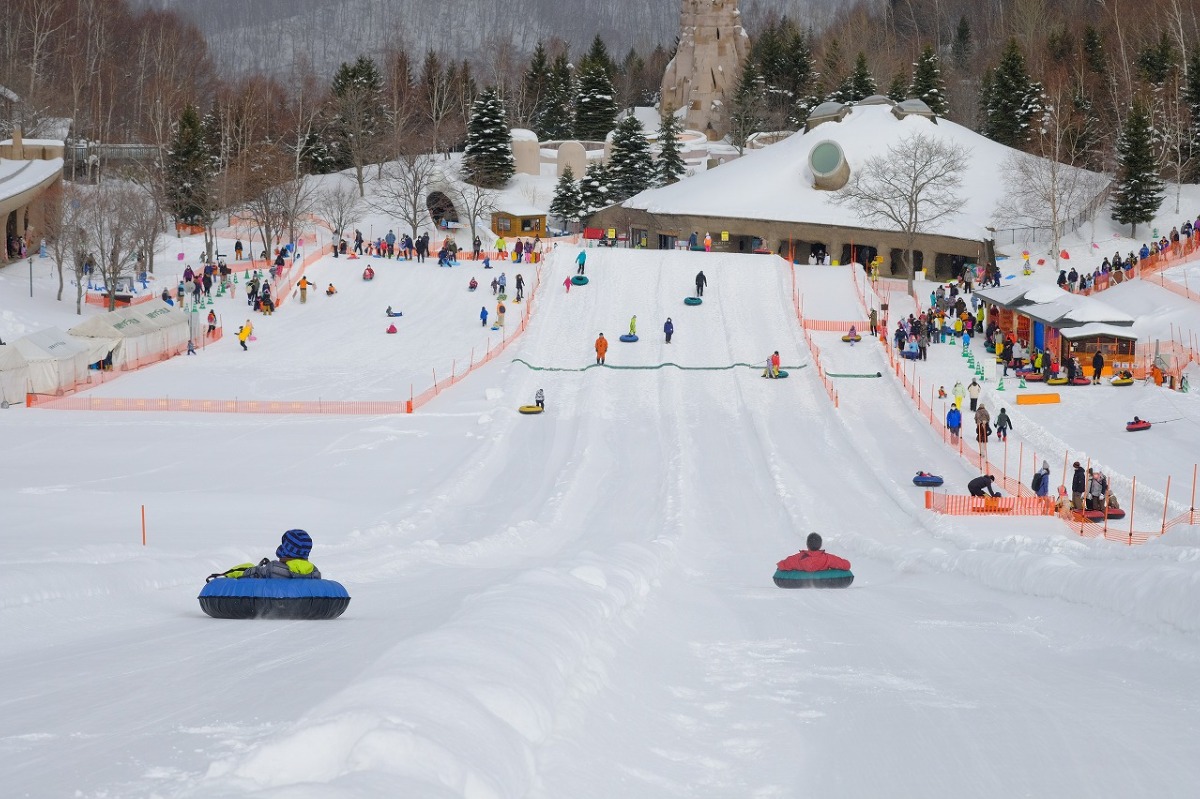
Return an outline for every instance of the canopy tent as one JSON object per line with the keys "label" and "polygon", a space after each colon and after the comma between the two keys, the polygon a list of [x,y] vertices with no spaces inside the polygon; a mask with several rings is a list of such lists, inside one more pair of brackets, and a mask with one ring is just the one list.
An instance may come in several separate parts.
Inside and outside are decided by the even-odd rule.
{"label": "canopy tent", "polygon": [[90,347],[57,328],[50,328],[29,335],[17,340],[12,344],[28,363],[30,390],[35,393],[59,394],[86,380]]}
{"label": "canopy tent", "polygon": [[26,360],[14,346],[0,346],[0,400],[12,404],[23,403],[28,389],[29,369]]}
{"label": "canopy tent", "polygon": [[160,301],[148,303],[120,309],[92,317],[67,331],[73,336],[86,340],[90,348],[89,363],[104,359],[109,352],[113,352],[112,365],[118,369],[134,368],[147,359],[160,360],[164,354],[178,351],[184,347],[189,336],[188,314],[180,312]]}

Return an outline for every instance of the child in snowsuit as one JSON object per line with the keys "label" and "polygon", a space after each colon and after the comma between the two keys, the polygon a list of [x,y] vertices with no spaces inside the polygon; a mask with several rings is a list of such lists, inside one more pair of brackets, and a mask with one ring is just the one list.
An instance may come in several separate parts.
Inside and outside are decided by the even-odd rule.
{"label": "child in snowsuit", "polygon": [[481,326],[486,327],[487,324],[488,314],[486,307],[481,307],[481,311],[479,317],[481,320]]}
{"label": "child in snowsuit", "polygon": [[284,578],[321,579],[321,574],[315,565],[308,560],[313,544],[311,537],[304,530],[294,529],[288,531],[283,535],[281,544],[276,551],[276,560],[272,561],[265,559],[257,565],[246,569],[236,576],[242,578]]}
{"label": "child in snowsuit", "polygon": [[543,390],[539,388],[535,394],[535,404],[539,407],[544,409],[545,405],[544,400],[544,394]]}

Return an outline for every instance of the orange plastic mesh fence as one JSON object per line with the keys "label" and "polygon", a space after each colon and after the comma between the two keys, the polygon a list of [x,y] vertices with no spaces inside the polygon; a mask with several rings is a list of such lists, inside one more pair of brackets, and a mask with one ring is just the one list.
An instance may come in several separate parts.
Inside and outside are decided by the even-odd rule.
{"label": "orange plastic mesh fence", "polygon": [[1013,496],[989,497],[980,497],[968,495],[956,495],[926,491],[926,507],[938,513],[949,515],[971,516],[989,514],[999,514],[1025,516],[1045,516],[1054,514],[1054,503],[1047,497],[1017,497]]}

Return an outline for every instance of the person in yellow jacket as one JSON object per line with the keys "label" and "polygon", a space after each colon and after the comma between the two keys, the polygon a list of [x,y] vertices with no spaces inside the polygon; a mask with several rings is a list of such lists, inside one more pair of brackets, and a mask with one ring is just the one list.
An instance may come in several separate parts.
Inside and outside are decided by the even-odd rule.
{"label": "person in yellow jacket", "polygon": [[237,336],[241,346],[244,351],[248,350],[246,343],[250,337],[253,331],[253,327],[250,320],[248,318],[244,324],[238,331]]}
{"label": "person in yellow jacket", "polygon": [[630,322],[629,331],[629,335],[636,335],[636,315],[632,315]]}

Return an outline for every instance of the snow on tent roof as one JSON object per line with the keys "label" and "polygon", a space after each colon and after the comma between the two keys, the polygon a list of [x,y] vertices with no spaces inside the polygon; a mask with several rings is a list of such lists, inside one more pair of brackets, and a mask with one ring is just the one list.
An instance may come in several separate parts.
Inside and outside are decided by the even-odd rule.
{"label": "snow on tent roof", "polygon": [[[1005,161],[1015,151],[948,120],[937,121],[914,113],[898,120],[890,105],[853,106],[842,121],[829,121],[806,132],[799,132],[776,144],[671,185],[643,191],[620,205],[660,214],[834,225],[860,229],[864,224],[851,207],[833,203],[834,192],[815,189],[807,155],[819,141],[834,140],[844,152],[853,175],[870,157],[887,157],[888,148],[911,136],[921,135],[969,149],[970,155],[962,176],[961,211],[932,223],[926,233],[975,242],[991,238],[989,230],[1005,192]],[[839,104],[822,103],[812,114],[836,109]],[[877,225],[883,229],[898,230],[895,226]]]}
{"label": "snow on tent roof", "polygon": [[28,362],[64,359],[86,352],[87,346],[57,328],[48,328],[30,334],[12,343]]}
{"label": "snow on tent roof", "polygon": [[1059,330],[1061,337],[1071,340],[1095,336],[1109,336],[1127,339],[1137,340],[1137,336],[1127,327],[1119,327],[1103,323],[1093,322],[1076,327],[1066,328]]}

